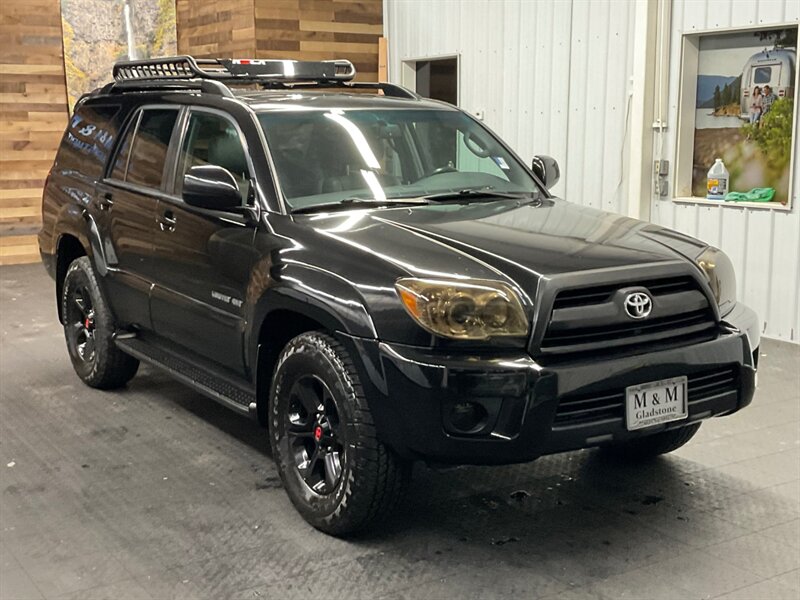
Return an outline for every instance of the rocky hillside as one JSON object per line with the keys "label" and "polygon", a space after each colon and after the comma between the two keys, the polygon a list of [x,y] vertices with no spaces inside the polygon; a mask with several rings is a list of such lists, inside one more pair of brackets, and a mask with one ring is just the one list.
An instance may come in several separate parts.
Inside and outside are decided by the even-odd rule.
{"label": "rocky hillside", "polygon": [[[111,80],[111,67],[115,61],[128,58],[128,43],[124,13],[125,0],[62,0],[61,5],[69,90],[71,103],[82,94]],[[176,54],[175,8],[174,0],[127,0],[130,7],[133,40],[138,58]]]}

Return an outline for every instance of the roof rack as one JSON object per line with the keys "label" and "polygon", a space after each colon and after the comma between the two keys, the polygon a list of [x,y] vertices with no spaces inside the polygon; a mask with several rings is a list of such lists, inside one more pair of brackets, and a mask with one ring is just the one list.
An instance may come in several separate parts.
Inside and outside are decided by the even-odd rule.
{"label": "roof rack", "polygon": [[355,68],[349,60],[305,61],[270,59],[197,59],[191,56],[177,56],[151,59],[117,62],[112,70],[116,82],[135,80],[189,79],[193,78],[210,79],[229,83],[311,82],[351,81],[356,73]]}
{"label": "roof rack", "polygon": [[117,62],[113,68],[114,82],[105,86],[100,93],[111,93],[129,91],[168,90],[195,90],[233,97],[228,85],[257,85],[266,89],[341,88],[352,89],[376,89],[388,96],[411,98],[415,99],[420,97],[404,87],[388,83],[353,82],[356,72],[354,65],[348,60],[305,61],[272,59],[201,59],[186,55],[180,56]]}

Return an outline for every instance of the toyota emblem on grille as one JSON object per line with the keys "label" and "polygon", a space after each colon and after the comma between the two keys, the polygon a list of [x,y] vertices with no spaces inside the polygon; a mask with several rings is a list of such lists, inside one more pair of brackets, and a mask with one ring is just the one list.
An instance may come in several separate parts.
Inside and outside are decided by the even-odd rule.
{"label": "toyota emblem on grille", "polygon": [[642,319],[648,317],[652,311],[653,303],[651,297],[647,294],[643,292],[633,292],[626,296],[623,304],[626,312],[629,317],[633,319]]}

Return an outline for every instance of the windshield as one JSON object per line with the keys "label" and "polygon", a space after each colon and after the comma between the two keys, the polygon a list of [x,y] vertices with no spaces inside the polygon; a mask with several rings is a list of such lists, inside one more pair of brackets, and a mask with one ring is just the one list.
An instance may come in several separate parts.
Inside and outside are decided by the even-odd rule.
{"label": "windshield", "polygon": [[262,112],[258,117],[269,144],[282,191],[291,211],[338,203],[352,198],[380,201],[474,190],[501,193],[529,194],[538,192],[539,188],[526,170],[502,145],[477,123],[464,114],[456,111],[408,109],[398,110],[329,110]]}

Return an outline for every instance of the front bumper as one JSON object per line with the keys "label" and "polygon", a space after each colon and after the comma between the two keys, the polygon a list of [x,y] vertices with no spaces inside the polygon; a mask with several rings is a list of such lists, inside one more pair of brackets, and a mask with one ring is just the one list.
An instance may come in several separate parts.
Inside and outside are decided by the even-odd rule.
{"label": "front bumper", "polygon": [[[499,464],[529,461],[546,454],[595,446],[639,437],[716,416],[731,414],[751,403],[755,387],[755,369],[751,334],[722,325],[717,339],[685,347],[596,361],[542,366],[524,352],[488,356],[447,354],[433,350],[350,338],[362,360],[362,377],[380,438],[405,457],[457,464]],[[624,415],[624,389],[629,386],[684,375],[689,377],[689,419],[632,432],[626,430]],[[476,402],[487,409],[486,425],[473,434],[457,434],[447,424],[454,404],[466,401]],[[593,416],[590,411],[574,419],[566,406],[592,406],[605,405]]]}
{"label": "front bumper", "polygon": [[760,346],[760,331],[757,313],[743,303],[737,303],[732,310],[723,317],[723,322],[746,334],[749,341],[750,348],[754,351]]}

